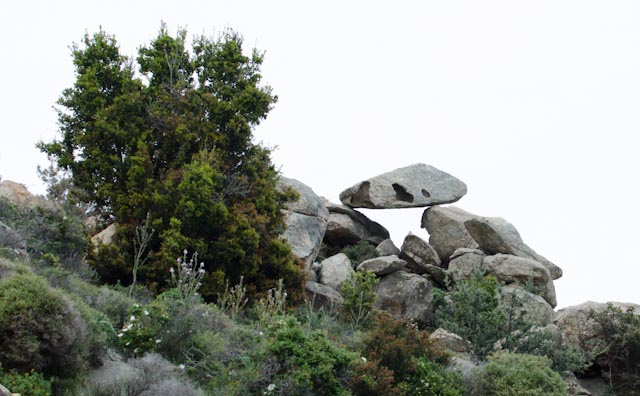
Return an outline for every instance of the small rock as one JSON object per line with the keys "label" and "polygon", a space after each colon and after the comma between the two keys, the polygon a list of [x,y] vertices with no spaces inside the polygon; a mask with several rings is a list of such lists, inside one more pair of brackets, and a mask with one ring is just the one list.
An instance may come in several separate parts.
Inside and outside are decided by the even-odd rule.
{"label": "small rock", "polygon": [[440,257],[445,263],[449,261],[456,250],[460,248],[477,248],[478,246],[466,229],[464,222],[471,219],[479,217],[454,206],[434,206],[425,210],[422,219],[421,226],[427,230],[430,236],[428,241],[438,253]]}
{"label": "small rock", "polygon": [[351,279],[355,274],[350,259],[343,252],[330,257],[322,261],[321,268],[319,273],[320,283],[339,291],[340,284],[345,281]]}
{"label": "small rock", "polygon": [[430,335],[429,339],[437,346],[445,350],[458,353],[466,353],[468,350],[467,342],[461,337],[456,334],[447,331],[442,328],[438,328]]}
{"label": "small rock", "polygon": [[419,237],[411,233],[409,233],[405,238],[401,250],[401,257],[407,261],[409,267],[420,274],[429,273],[434,269],[431,267],[440,267],[441,263],[440,259],[436,251],[425,241]]}
{"label": "small rock", "polygon": [[454,282],[465,279],[471,279],[475,272],[482,269],[482,265],[485,255],[482,251],[475,249],[462,249],[457,249],[451,257],[453,258],[449,263],[448,271]]}
{"label": "small rock", "polygon": [[389,313],[395,318],[425,324],[431,320],[433,308],[432,303],[433,299],[432,292],[432,286],[430,282],[419,275],[410,273],[403,271],[396,271],[382,278],[377,289],[377,298],[375,303],[376,307]]}
{"label": "small rock", "polygon": [[307,281],[305,285],[305,292],[307,299],[311,304],[314,309],[318,310],[322,309],[330,313],[340,308],[343,301],[342,297],[339,292],[332,288],[315,282]]}
{"label": "small rock", "polygon": [[376,248],[376,252],[377,251],[379,256],[389,256],[394,255],[399,256],[400,254],[400,249],[397,248],[391,239],[386,239],[380,243]]}
{"label": "small rock", "polygon": [[363,261],[362,263],[357,266],[357,271],[367,271],[375,273],[378,276],[382,276],[394,272],[403,268],[407,265],[407,262],[395,255],[388,256],[378,257]]}

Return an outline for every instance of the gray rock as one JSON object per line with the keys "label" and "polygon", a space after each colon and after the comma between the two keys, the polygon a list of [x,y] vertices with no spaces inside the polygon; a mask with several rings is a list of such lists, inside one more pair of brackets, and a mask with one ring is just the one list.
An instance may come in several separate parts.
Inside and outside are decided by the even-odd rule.
{"label": "gray rock", "polygon": [[377,298],[375,303],[376,307],[390,313],[393,317],[423,324],[428,323],[432,317],[433,305],[432,286],[430,282],[419,275],[402,271],[396,271],[382,278],[377,289]]}
{"label": "gray rock", "polygon": [[395,255],[388,256],[378,257],[363,261],[362,263],[357,266],[357,271],[367,271],[375,273],[378,276],[382,276],[399,270],[403,268],[407,265],[407,262]]}
{"label": "gray rock", "polygon": [[405,238],[401,250],[401,258],[405,259],[409,268],[410,268],[419,274],[429,273],[431,276],[435,273],[438,278],[442,278],[442,271],[440,258],[437,253],[429,243],[410,232]]}
{"label": "gray rock", "polygon": [[504,254],[497,254],[492,256],[488,256],[483,259],[483,267],[487,273],[494,275],[500,281],[506,284],[517,283],[522,285],[528,282],[541,288],[540,295],[554,308],[557,304],[555,290],[551,277],[548,270],[544,265],[533,260],[512,255]]}
{"label": "gray rock", "polygon": [[286,203],[286,209],[293,212],[310,216],[319,217],[324,219],[328,219],[329,213],[325,205],[325,200],[317,195],[315,193],[310,187],[297,180],[284,177],[281,176],[278,182],[278,190],[283,191],[289,187],[298,193],[299,197],[296,201]]}
{"label": "gray rock", "polygon": [[389,256],[394,255],[399,256],[401,252],[395,245],[391,239],[386,239],[380,243],[376,248],[376,252],[377,251],[379,256]]}
{"label": "gray rock", "polygon": [[340,194],[341,202],[351,207],[379,209],[423,207],[439,204],[455,202],[467,193],[466,185],[458,179],[429,165],[421,164],[416,164],[391,171],[358,183]]}
{"label": "gray rock", "polygon": [[292,202],[288,202],[284,211],[286,228],[283,234],[284,238],[290,246],[294,255],[304,261],[308,264],[313,263],[320,249],[328,223],[329,213],[325,206],[324,200],[315,194],[311,188],[296,180],[280,177],[278,184],[278,188],[282,191],[290,188],[297,192],[299,196],[297,200]]}
{"label": "gray rock", "polygon": [[449,332],[442,328],[437,328],[429,337],[433,344],[443,350],[458,353],[464,353],[468,352],[468,347],[467,343],[463,338],[456,334]]}
{"label": "gray rock", "polygon": [[284,211],[286,228],[282,235],[291,248],[293,254],[307,263],[313,262],[317,256],[323,240],[327,225],[327,220],[319,217],[310,216],[286,210]]}
{"label": "gray rock", "polygon": [[0,396],[10,396],[12,395],[10,391],[5,387],[1,384],[0,385]]}
{"label": "gray rock", "polygon": [[538,326],[546,326],[552,323],[554,319],[555,313],[551,305],[540,296],[532,293],[516,285],[505,285],[499,287],[499,302],[501,307],[507,312],[512,312],[514,319],[522,318],[526,322]]}
{"label": "gray rock", "polygon": [[443,262],[447,263],[456,250],[460,248],[477,248],[478,244],[473,239],[467,230],[464,223],[468,220],[479,217],[454,206],[443,207],[441,206],[434,206],[424,211],[422,219],[421,226],[427,230],[430,236],[429,242],[437,252]]}
{"label": "gray rock", "polygon": [[549,271],[553,279],[559,279],[562,275],[562,270],[557,266],[536,252],[524,243],[520,235],[514,226],[502,218],[494,217],[486,218],[473,218],[468,220],[464,223],[468,232],[481,248],[490,254],[504,253],[534,260],[544,265]]}
{"label": "gray rock", "polygon": [[350,260],[343,252],[330,257],[322,261],[319,275],[320,283],[339,291],[340,284],[345,281],[351,279],[355,274]]}
{"label": "gray rock", "polygon": [[322,309],[330,313],[340,308],[343,301],[343,299],[339,292],[332,288],[315,282],[307,281],[305,285],[305,292],[307,300],[309,301],[314,309],[318,310]]}
{"label": "gray rock", "polygon": [[369,219],[363,214],[343,205],[338,205],[330,203],[326,203],[328,209],[330,214],[325,235],[325,242],[332,246],[341,247],[364,240],[368,241],[375,245],[379,244],[390,237],[389,232],[380,224]]}
{"label": "gray rock", "polygon": [[[578,379],[573,372],[565,373],[564,372],[563,379],[567,387],[567,396],[594,396],[599,395],[603,396],[607,393],[597,393],[594,395],[589,391],[583,387]],[[604,383],[600,377],[600,382]]]}
{"label": "gray rock", "polygon": [[616,307],[625,311],[629,308],[633,308],[636,315],[640,315],[640,305],[636,304],[619,302],[600,303],[590,301],[577,305],[564,308],[556,312],[554,322],[558,327],[562,335],[563,343],[580,349],[588,353],[593,353],[601,350],[603,338],[599,331],[597,324],[590,316],[590,312],[600,313],[607,309],[607,304],[611,304]]}
{"label": "gray rock", "polygon": [[476,271],[483,269],[483,261],[486,256],[482,251],[475,249],[457,249],[455,253],[450,257],[454,257],[449,263],[448,272],[454,282],[464,279],[470,279]]}

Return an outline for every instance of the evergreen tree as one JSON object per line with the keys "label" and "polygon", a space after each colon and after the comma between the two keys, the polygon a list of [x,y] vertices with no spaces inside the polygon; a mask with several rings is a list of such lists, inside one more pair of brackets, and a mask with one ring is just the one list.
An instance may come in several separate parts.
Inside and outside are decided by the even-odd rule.
{"label": "evergreen tree", "polygon": [[155,234],[149,245],[149,261],[139,270],[140,280],[157,289],[165,287],[170,268],[183,250],[197,251],[208,268],[201,292],[208,298],[215,296],[228,278],[233,285],[243,275],[256,292],[275,286],[277,278],[283,278],[289,291],[300,290],[301,275],[288,247],[278,239],[284,225],[280,209],[289,197],[276,189],[278,174],[271,161],[269,149],[253,142],[253,130],[264,119],[277,100],[270,87],[261,85],[262,54],[254,50],[251,55],[244,54],[242,36],[232,31],[226,31],[216,39],[203,36],[196,37],[190,51],[186,45],[186,31],[180,30],[174,38],[163,24],[157,37],[138,51],[137,63],[121,55],[115,38],[102,31],[85,36],[81,46],[74,46],[72,54],[76,72],[76,81],[73,87],[64,90],[58,104],[60,138],[48,143],[40,142],[38,147],[56,161],[58,167],[71,175],[73,199],[90,205],[104,220],[118,223],[118,243],[92,253],[89,257],[104,281],[129,283],[134,246],[132,241],[135,230],[149,215]]}

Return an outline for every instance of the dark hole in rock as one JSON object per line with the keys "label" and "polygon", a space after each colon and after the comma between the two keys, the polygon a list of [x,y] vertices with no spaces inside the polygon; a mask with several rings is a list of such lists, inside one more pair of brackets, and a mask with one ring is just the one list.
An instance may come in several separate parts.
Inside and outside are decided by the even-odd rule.
{"label": "dark hole in rock", "polygon": [[423,196],[426,198],[430,198],[430,194],[426,189],[422,189],[421,191]]}
{"label": "dark hole in rock", "polygon": [[392,187],[394,188],[396,195],[396,200],[412,203],[414,199],[413,195],[407,192],[405,188],[399,184],[393,182]]}

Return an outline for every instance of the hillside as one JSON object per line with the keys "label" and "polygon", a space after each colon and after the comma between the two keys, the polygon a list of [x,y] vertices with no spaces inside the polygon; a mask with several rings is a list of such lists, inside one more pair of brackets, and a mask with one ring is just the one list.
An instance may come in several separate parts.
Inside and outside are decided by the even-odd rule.
{"label": "hillside", "polygon": [[[449,204],[461,199],[467,190],[464,182],[431,166],[418,164],[364,180],[343,192],[338,205],[315,195],[312,189],[301,182],[281,177],[277,187],[282,191],[295,191],[295,199],[286,205],[283,236],[304,273],[304,298],[292,302],[282,282],[262,294],[243,278],[206,303],[198,291],[209,267],[187,250],[161,275],[165,286],[131,285],[131,277],[113,285],[100,281],[92,264],[95,251],[102,252],[117,239],[106,237],[96,219],[69,203],[33,196],[18,183],[3,181],[0,185],[0,383],[12,391],[28,395],[154,395],[169,394],[198,395],[599,395],[611,390],[616,395],[637,395],[639,368],[640,306],[628,303],[586,303],[556,311],[554,281],[562,275],[562,270],[524,243],[513,225],[501,218],[477,216]],[[428,242],[410,233],[399,248],[393,245],[384,226],[370,220],[356,209],[362,206],[394,211],[407,207],[426,207],[422,221],[430,236]],[[129,271],[144,268],[145,259],[128,263]]]}

